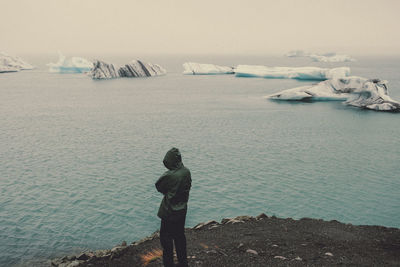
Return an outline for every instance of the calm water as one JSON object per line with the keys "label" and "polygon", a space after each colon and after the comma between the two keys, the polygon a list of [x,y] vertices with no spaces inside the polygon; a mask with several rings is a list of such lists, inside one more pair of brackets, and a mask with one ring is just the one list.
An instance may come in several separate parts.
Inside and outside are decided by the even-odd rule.
{"label": "calm water", "polygon": [[[389,93],[395,99],[400,101],[400,57],[362,57],[357,62],[332,64],[312,63],[307,59],[262,56],[256,57],[232,56],[218,57],[180,56],[140,57],[145,61],[162,64],[170,73],[164,77],[94,81],[81,74],[48,74],[44,64],[56,60],[56,56],[50,57],[24,57],[37,66],[36,70],[0,75],[0,265],[18,264],[34,258],[49,258],[82,250],[108,248],[125,240],[131,242],[150,234],[160,226],[156,214],[161,197],[154,187],[154,182],[164,170],[162,159],[166,151],[174,145],[182,150],[184,164],[192,170],[193,183],[186,226],[192,226],[199,222],[246,214],[256,215],[262,212],[282,217],[314,217],[329,220],[334,219],[353,224],[371,224],[400,227],[400,115],[361,110],[345,106],[339,102],[313,103],[271,102],[261,97],[281,90],[311,83],[292,80],[273,80],[227,76],[183,76],[181,64],[188,60],[225,65],[250,64],[261,64],[273,66],[350,66],[354,75],[389,80]],[[124,57],[101,57],[121,64],[136,57],[128,55]]]}

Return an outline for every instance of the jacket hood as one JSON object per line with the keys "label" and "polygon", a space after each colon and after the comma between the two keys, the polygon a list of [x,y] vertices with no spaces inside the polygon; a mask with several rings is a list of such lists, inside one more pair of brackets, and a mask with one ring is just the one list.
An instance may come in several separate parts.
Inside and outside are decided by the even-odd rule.
{"label": "jacket hood", "polygon": [[181,155],[180,151],[176,148],[171,148],[166,154],[163,161],[165,167],[169,169],[170,170],[174,170],[179,168],[183,165],[182,162]]}

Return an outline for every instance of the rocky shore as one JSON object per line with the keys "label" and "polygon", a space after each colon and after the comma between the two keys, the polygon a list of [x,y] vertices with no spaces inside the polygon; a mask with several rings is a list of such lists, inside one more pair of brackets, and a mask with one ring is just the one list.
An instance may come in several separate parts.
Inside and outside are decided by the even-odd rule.
{"label": "rocky shore", "polygon": [[[244,216],[228,219],[224,219],[220,222],[212,221],[201,223],[192,228],[186,229],[187,245],[189,266],[338,266],[400,266],[400,229],[377,226],[357,226],[336,221],[328,221],[306,218],[298,220],[278,218],[274,216],[269,217],[263,213],[256,217]],[[161,257],[162,253],[159,238],[160,233],[156,232],[150,236],[129,245],[125,242],[109,250],[94,251],[52,260],[51,266],[67,267],[80,266],[162,266]]]}

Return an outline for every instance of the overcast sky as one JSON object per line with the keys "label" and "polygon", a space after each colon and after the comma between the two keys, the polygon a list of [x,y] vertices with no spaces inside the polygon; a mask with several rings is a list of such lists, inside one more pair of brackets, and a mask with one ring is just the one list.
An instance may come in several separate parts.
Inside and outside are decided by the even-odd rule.
{"label": "overcast sky", "polygon": [[211,53],[266,54],[283,53],[295,49],[303,49],[315,52],[332,51],[352,53],[400,53],[400,1],[394,0],[330,0],[253,0],[178,0],[174,1],[162,0],[157,1],[145,0],[0,0],[0,50],[11,54],[28,53],[53,53],[59,50],[67,54],[92,53]]}

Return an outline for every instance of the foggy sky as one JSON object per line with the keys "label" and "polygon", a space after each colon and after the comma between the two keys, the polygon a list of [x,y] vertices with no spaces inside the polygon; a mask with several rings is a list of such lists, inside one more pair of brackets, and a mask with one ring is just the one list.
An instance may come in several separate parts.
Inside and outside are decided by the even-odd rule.
{"label": "foggy sky", "polygon": [[213,53],[264,54],[283,53],[295,49],[303,49],[314,52],[332,51],[353,53],[400,53],[400,36],[399,32],[400,20],[400,1],[392,0],[375,1],[335,0],[292,0],[278,1],[256,0],[252,1],[234,0],[178,0],[174,1],[128,0],[0,0],[0,50],[11,54],[28,53],[53,53],[59,50],[67,54],[76,54],[89,52],[98,53],[123,53],[127,52],[144,53]]}

